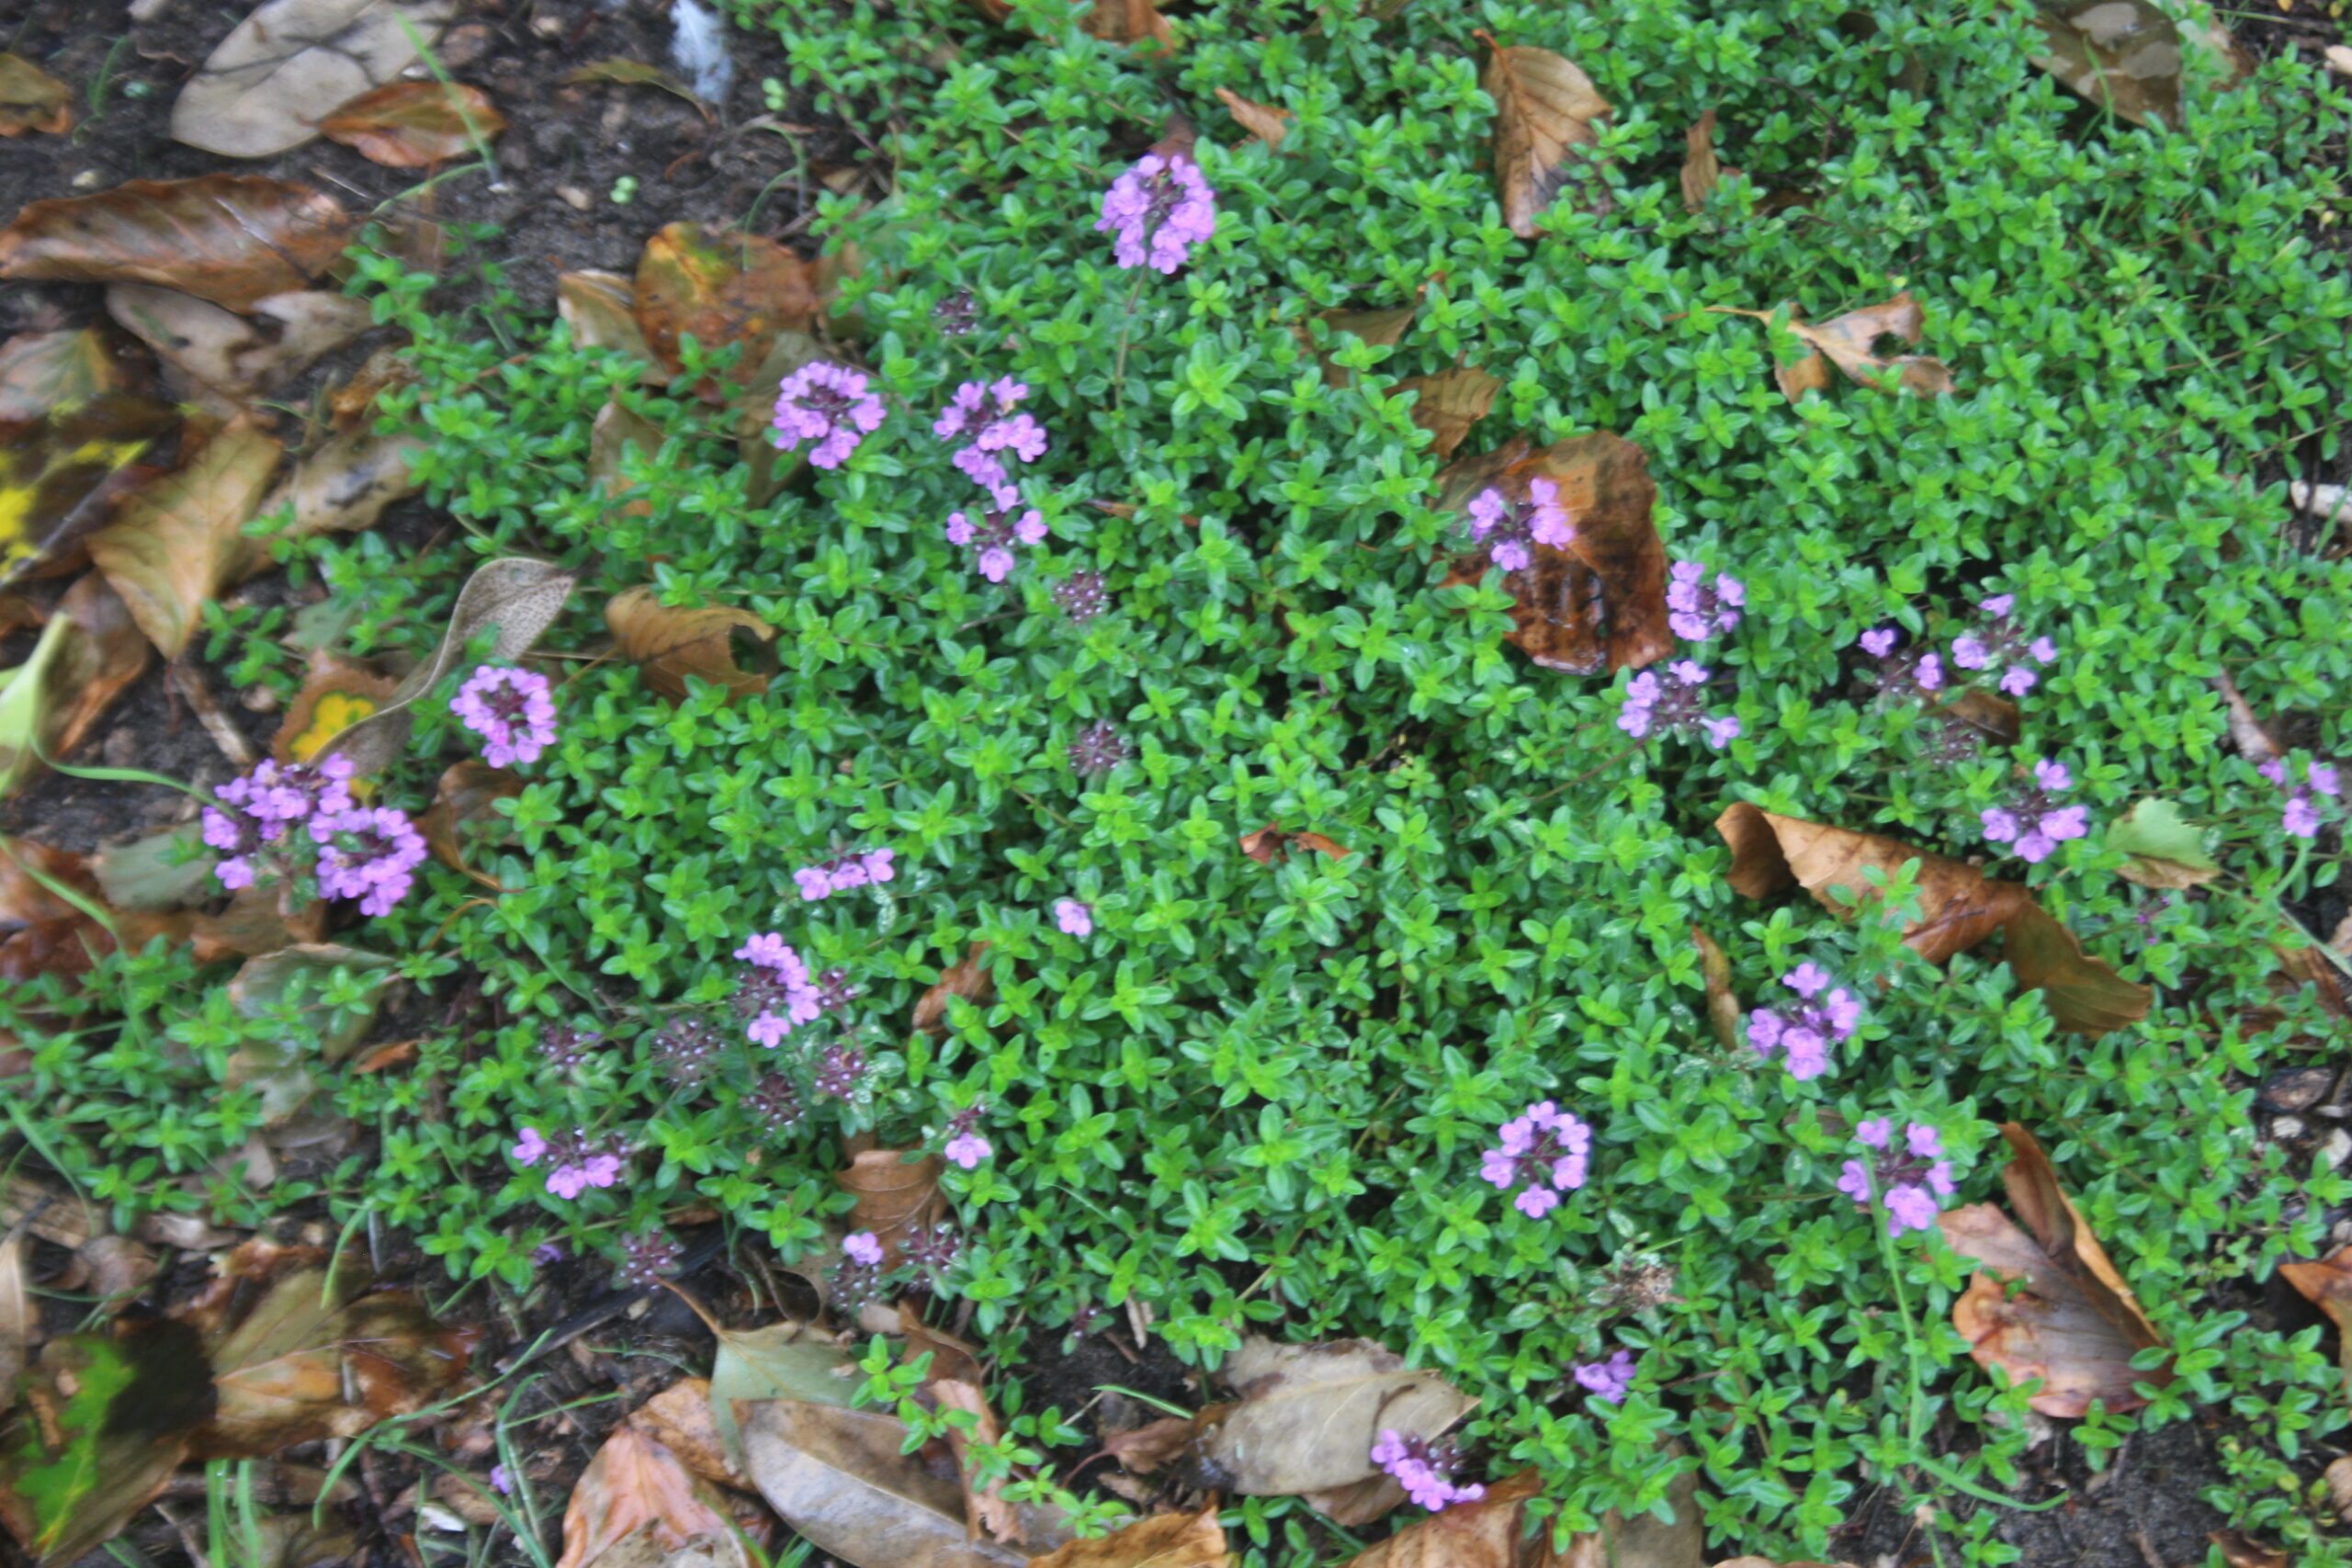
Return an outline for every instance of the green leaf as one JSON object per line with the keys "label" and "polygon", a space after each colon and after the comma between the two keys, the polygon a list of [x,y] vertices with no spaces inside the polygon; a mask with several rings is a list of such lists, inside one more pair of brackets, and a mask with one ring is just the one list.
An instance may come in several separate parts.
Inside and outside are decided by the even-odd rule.
{"label": "green leaf", "polygon": [[2140,886],[2181,890],[2219,877],[2222,868],[2204,852],[2202,830],[2186,820],[2174,802],[2158,798],[2143,798],[2123,818],[2108,828],[2105,846],[2130,857],[2118,874]]}

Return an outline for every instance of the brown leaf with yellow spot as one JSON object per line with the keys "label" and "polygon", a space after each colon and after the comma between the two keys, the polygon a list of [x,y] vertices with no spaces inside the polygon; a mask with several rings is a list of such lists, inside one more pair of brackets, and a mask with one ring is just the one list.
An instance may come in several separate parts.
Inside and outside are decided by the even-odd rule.
{"label": "brown leaf with yellow spot", "polygon": [[263,177],[214,174],[192,179],[163,182],[136,180],[97,195],[30,202],[0,234],[0,276],[29,280],[153,283],[240,311],[270,296],[301,288],[341,254],[350,225],[336,201],[308,186]]}
{"label": "brown leaf with yellow spot", "polygon": [[1504,47],[1481,29],[1474,34],[1493,51],[1480,85],[1497,105],[1494,161],[1505,221],[1520,238],[1535,238],[1541,231],[1536,220],[1565,193],[1573,195],[1586,209],[1605,213],[1614,207],[1601,182],[1595,122],[1611,111],[1581,68],[1554,51],[1528,46]]}
{"label": "brown leaf with yellow spot", "polygon": [[848,1223],[853,1231],[871,1232],[884,1248],[883,1268],[895,1269],[903,1259],[901,1246],[916,1230],[935,1224],[944,1212],[938,1183],[944,1166],[936,1156],[926,1154],[911,1162],[903,1157],[915,1150],[867,1148],[852,1153],[850,1166],[836,1174],[836,1182],[854,1199]]}
{"label": "brown leaf with yellow spot", "polygon": [[327,740],[382,708],[390,701],[398,682],[367,667],[323,652],[311,654],[303,685],[287,710],[271,742],[271,756],[280,763],[310,763],[316,759]]}
{"label": "brown leaf with yellow spot", "polygon": [[2012,1155],[2002,1178],[2021,1227],[1994,1204],[1970,1204],[1938,1215],[1944,1237],[1952,1249],[1984,1265],[1953,1307],[1953,1322],[1980,1364],[2002,1369],[2014,1383],[2040,1378],[2043,1385],[2028,1402],[2046,1416],[2078,1419],[2097,1399],[2112,1414],[2141,1408],[2147,1401],[2133,1391],[2134,1382],[2169,1383],[2169,1367],[2142,1373],[2129,1365],[2133,1355],[2162,1343],[2131,1292],[2064,1190],[2037,1139],[2020,1124],[2002,1124]]}
{"label": "brown leaf with yellow spot", "polygon": [[479,87],[429,80],[391,82],[351,100],[317,125],[320,134],[351,147],[371,162],[392,168],[423,168],[468,152],[503,133],[507,122]]}
{"label": "brown leaf with yellow spot", "polygon": [[639,666],[645,684],[673,702],[685,700],[689,676],[728,687],[730,704],[765,694],[771,676],[766,671],[746,671],[738,660],[763,653],[777,634],[773,626],[749,611],[723,605],[695,607],[662,605],[651,589],[641,586],[624,591],[606,604],[605,618],[623,656]]}
{"label": "brown leaf with yellow spot", "polygon": [[70,91],[66,85],[15,52],[0,52],[0,137],[12,137],[28,131],[61,135],[71,129]]}
{"label": "brown leaf with yellow spot", "polygon": [[1461,366],[1430,375],[1401,379],[1391,389],[1393,393],[1417,392],[1419,397],[1409,417],[1415,425],[1432,434],[1431,448],[1440,457],[1451,457],[1467,436],[1471,427],[1489,412],[1503,382],[1476,367]]}
{"label": "brown leaf with yellow spot", "polygon": [[[813,267],[771,239],[718,232],[691,222],[668,224],[649,239],[640,256],[633,288],[635,315],[654,360],[673,376],[682,368],[681,342],[690,334],[706,353],[730,344],[741,344],[735,378],[740,381],[761,364],[779,331],[810,329],[817,314],[818,288]],[[725,402],[731,394],[712,377],[697,388],[697,394],[712,403]]]}
{"label": "brown leaf with yellow spot", "polygon": [[1228,1568],[1230,1558],[1215,1502],[1196,1513],[1170,1513],[1148,1516],[1102,1537],[1070,1541],[1051,1552],[1032,1561],[1031,1568]]}
{"label": "brown leaf with yellow spot", "polygon": [[[1956,389],[1949,369],[1938,359],[1919,355],[1878,355],[1874,351],[1878,337],[1892,336],[1916,346],[1924,333],[1924,310],[1907,289],[1883,304],[1860,308],[1820,323],[1805,323],[1790,318],[1787,329],[1814,350],[1793,365],[1776,367],[1775,377],[1787,400],[1796,402],[1805,391],[1824,391],[1833,384],[1832,365],[1858,384],[1883,389],[1884,372],[1898,368],[1901,376],[1892,389],[1925,396],[1951,395]],[[1770,321],[1773,313],[1710,305],[1709,311]]]}
{"label": "brown leaf with yellow spot", "polygon": [[71,569],[81,561],[83,538],[106,522],[121,498],[153,478],[157,470],[145,463],[183,423],[181,411],[167,403],[122,392],[108,392],[61,405],[30,421],[0,426],[0,582]]}
{"label": "brown leaf with yellow spot", "polygon": [[1272,151],[1278,152],[1295,117],[1290,111],[1247,99],[1224,87],[1217,87],[1215,93],[1249,136],[1264,143]]}

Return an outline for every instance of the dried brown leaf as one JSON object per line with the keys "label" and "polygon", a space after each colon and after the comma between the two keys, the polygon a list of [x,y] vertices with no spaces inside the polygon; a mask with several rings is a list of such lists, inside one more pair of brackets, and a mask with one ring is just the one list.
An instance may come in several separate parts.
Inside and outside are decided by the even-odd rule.
{"label": "dried brown leaf", "polygon": [[2134,1382],[2168,1383],[2170,1369],[2138,1373],[2128,1365],[2134,1353],[2162,1343],[2104,1251],[2065,1194],[2037,1140],[2018,1123],[2005,1123],[2001,1129],[2012,1150],[2003,1179],[2021,1227],[1991,1203],[1968,1205],[1938,1216],[1946,1240],[1954,1249],[1985,1266],[1953,1307],[1953,1322],[1981,1365],[2001,1368],[2015,1383],[2040,1377],[2044,1386],[2028,1401],[2033,1409],[2052,1416],[2080,1418],[2096,1398],[2111,1413],[2138,1409],[2147,1402],[2133,1391]]}
{"label": "dried brown leaf", "polygon": [[1154,1515],[1133,1522],[1110,1534],[1091,1540],[1074,1540],[1032,1562],[1031,1568],[1227,1568],[1229,1558],[1217,1506],[1213,1503],[1195,1514],[1175,1513]]}
{"label": "dried brown leaf", "polygon": [[627,1424],[668,1450],[693,1474],[712,1484],[749,1488],[750,1481],[729,1459],[718,1428],[708,1380],[688,1377],[656,1394],[627,1417]]}
{"label": "dried brown leaf", "polygon": [[2281,750],[2265,725],[2257,718],[2225,669],[2214,677],[2214,684],[2226,705],[2228,731],[2240,754],[2257,763],[2278,760]]}
{"label": "dried brown leaf", "polygon": [[1260,829],[1241,835],[1238,844],[1244,854],[1261,864],[1272,865],[1284,861],[1292,851],[1313,851],[1333,859],[1344,859],[1351,852],[1327,836],[1317,832],[1287,830],[1277,822],[1269,824]]}
{"label": "dried brown leaf", "polygon": [[949,1379],[978,1385],[983,1382],[982,1361],[977,1348],[956,1336],[927,1325],[911,1303],[902,1299],[897,1305],[899,1330],[906,1341],[900,1355],[900,1365],[910,1365],[926,1353],[933,1357],[926,1375],[926,1382]]}
{"label": "dried brown leaf", "polygon": [[1080,27],[1092,37],[1107,42],[1132,45],[1146,52],[1173,49],[1176,41],[1167,18],[1159,13],[1155,0],[1093,0],[1092,6],[1080,18]]}
{"label": "dried brown leaf", "polygon": [[1480,1501],[1455,1505],[1413,1522],[1350,1560],[1344,1568],[1560,1568],[1566,1560],[1551,1551],[1548,1523],[1532,1531],[1526,1506],[1542,1495],[1542,1484],[1535,1472],[1529,1470],[1488,1486]]}
{"label": "dried brown leaf", "polygon": [[255,176],[211,175],[176,182],[133,181],[97,195],[30,202],[0,234],[0,276],[23,279],[160,285],[237,311],[269,297],[300,289],[341,253],[350,221],[336,201],[306,186]]}
{"label": "dried brown leaf", "polygon": [[[1948,368],[1938,359],[1917,355],[1878,355],[1874,351],[1878,337],[1894,336],[1907,344],[1917,345],[1924,333],[1924,310],[1907,289],[1882,304],[1860,308],[1819,323],[1805,323],[1790,317],[1787,329],[1814,350],[1792,366],[1776,367],[1776,378],[1788,401],[1796,402],[1805,391],[1825,391],[1833,382],[1832,365],[1857,384],[1887,390],[1883,373],[1897,368],[1901,375],[1891,389],[1925,396],[1950,395],[1956,389]],[[1769,322],[1773,313],[1710,305],[1709,312],[1743,316]]]}
{"label": "dried brown leaf", "polygon": [[[1166,1416],[1134,1429],[1104,1436],[1102,1450],[1136,1474],[1148,1474],[1179,1458],[1189,1449],[1196,1427],[1196,1417]],[[1198,1422],[1222,1416],[1231,1406],[1220,1404],[1202,1413]]]}
{"label": "dried brown leaf", "polygon": [[632,59],[615,57],[589,62],[568,73],[562,79],[563,85],[649,85],[668,93],[695,107],[707,118],[711,118],[709,106],[689,87],[659,68]]}
{"label": "dried brown leaf", "polygon": [[28,131],[61,135],[71,129],[70,90],[64,84],[15,52],[0,52],[0,137],[12,137]]}
{"label": "dried brown leaf", "polygon": [[32,1350],[40,1339],[40,1320],[30,1297],[27,1269],[28,1233],[12,1230],[0,1243],[0,1386],[13,1391]]}
{"label": "dried brown leaf", "polygon": [[2229,1568],[2288,1568],[2293,1559],[2285,1551],[2265,1547],[2245,1533],[2233,1529],[2209,1532],[2209,1541],[2220,1550]]}
{"label": "dried brown leaf", "polygon": [[976,1417],[970,1432],[951,1427],[948,1441],[957,1463],[966,1512],[967,1537],[977,1538],[984,1532],[992,1540],[1016,1544],[1025,1543],[1026,1533],[1013,1506],[1003,1495],[1001,1478],[975,1487],[970,1448],[974,1443],[992,1445],[1001,1440],[1002,1431],[978,1384],[956,1379],[933,1378],[924,1386],[942,1409],[963,1411]]}
{"label": "dried brown leaf", "polygon": [[1596,121],[1611,111],[1583,71],[1557,53],[1533,47],[1502,47],[1483,31],[1476,35],[1493,51],[1481,85],[1498,106],[1494,159],[1505,221],[1519,238],[1534,238],[1541,231],[1536,220],[1572,185],[1586,209],[1606,213],[1613,205],[1600,184]]}
{"label": "dried brown leaf", "polygon": [[422,488],[413,469],[413,459],[430,447],[428,440],[404,432],[380,434],[365,424],[334,435],[300,458],[263,504],[262,513],[277,517],[291,507],[291,513],[274,536],[291,540],[328,532],[353,532],[374,526],[388,506]]}
{"label": "dried brown leaf", "polygon": [[2062,1029],[2096,1037],[2142,1020],[2149,1013],[2153,999],[2149,989],[2124,980],[2105,964],[2086,954],[2076,936],[2030,898],[2021,900],[2004,927],[2004,955],[2021,988],[2042,992],[2043,1004]]}
{"label": "dried brown leaf", "polygon": [[1733,987],[1729,959],[1719,944],[1701,928],[1694,926],[1690,931],[1701,955],[1707,1013],[1711,1028],[1720,1046],[1732,1051],[1739,1046],[1741,1012]]}
{"label": "dried brown leaf", "polygon": [[1396,396],[1411,390],[1419,395],[1409,416],[1415,425],[1432,434],[1431,449],[1442,457],[1451,457],[1466,437],[1472,426],[1489,412],[1503,382],[1476,367],[1458,366],[1429,376],[1409,378],[1398,381],[1391,390]]}
{"label": "dried brown leaf", "polygon": [[2051,52],[2030,57],[2033,63],[2095,105],[2106,106],[2135,125],[2147,125],[2153,118],[2173,130],[2181,127],[2182,36],[2174,19],[2148,0],[2038,0],[2032,16],[2042,30]]}
{"label": "dried brown leaf", "polygon": [[451,766],[441,776],[433,803],[417,821],[417,829],[437,861],[501,893],[506,890],[493,878],[473,868],[468,854],[468,847],[511,835],[511,819],[495,810],[498,801],[519,797],[526,783],[520,774],[469,760]]}
{"label": "dried brown leaf", "polygon": [[721,1568],[748,1568],[749,1562],[721,1500],[708,1484],[696,1479],[666,1446],[627,1422],[615,1429],[576,1483],[564,1516],[564,1550],[556,1568],[586,1568],[606,1558],[612,1549],[644,1530],[662,1553],[677,1551],[692,1541],[706,1541],[717,1553]]}
{"label": "dried brown leaf", "polygon": [[1262,142],[1272,151],[1278,152],[1295,117],[1290,111],[1247,99],[1224,87],[1216,88],[1216,96],[1224,103],[1235,120],[1250,137]]}
{"label": "dried brown leaf", "polygon": [[941,1039],[948,1032],[948,1010],[951,998],[961,997],[978,1007],[984,1007],[995,997],[994,973],[980,963],[990,943],[976,941],[963,960],[943,971],[941,978],[927,989],[918,1000],[912,1018],[912,1027]]}
{"label": "dried brown leaf", "polygon": [[900,1246],[916,1229],[935,1224],[944,1210],[938,1185],[944,1167],[937,1156],[926,1154],[917,1160],[904,1158],[915,1150],[868,1148],[854,1153],[848,1167],[836,1174],[836,1182],[854,1199],[848,1222],[853,1230],[872,1233],[884,1248],[883,1268],[895,1269],[902,1260]]}
{"label": "dried brown leaf", "polygon": [[0,344],[0,424],[39,419],[63,405],[79,402],[103,393],[125,390],[130,385],[120,334],[93,326],[74,332],[22,333]]}
{"label": "dried brown leaf", "polygon": [[453,0],[266,0],[218,44],[174,105],[171,130],[175,140],[230,157],[263,157],[288,150],[314,137],[318,122],[362,94],[394,80],[435,40],[454,9]]}
{"label": "dried brown leaf", "polygon": [[106,299],[112,319],[149,345],[179,377],[176,386],[226,413],[278,385],[319,357],[357,336],[372,323],[366,303],[337,294],[305,289],[257,301],[249,319],[179,291],[145,284],[127,283],[111,286]]}
{"label": "dried brown leaf", "polygon": [[1031,1561],[1026,1554],[988,1540],[967,1539],[959,1481],[943,1449],[902,1452],[907,1427],[894,1416],[775,1399],[742,1405],[747,1468],[766,1500],[793,1529],[820,1551],[859,1568],[1019,1568]]}
{"label": "dried brown leaf", "polygon": [[1432,1371],[1407,1368],[1401,1357],[1374,1342],[1362,1339],[1290,1346],[1251,1336],[1227,1359],[1220,1374],[1240,1397],[1215,1421],[1198,1417],[1192,1458],[1203,1482],[1218,1489],[1253,1495],[1301,1494],[1349,1486],[1380,1473],[1367,1455],[1384,1429],[1435,1439],[1477,1404]]}
{"label": "dried brown leaf", "polygon": [[123,599],[141,629],[167,660],[179,657],[194,634],[205,605],[266,560],[266,551],[242,533],[244,524],[257,514],[284,448],[280,443],[242,418],[220,430],[181,468],[148,485],[121,505],[114,521],[89,539],[90,558]]}
{"label": "dried brown leaf", "polygon": [[2320,1308],[2335,1323],[2339,1337],[2339,1362],[2344,1371],[2346,1389],[2352,1391],[2352,1247],[2345,1247],[2320,1261],[2290,1261],[2278,1264],[2278,1273],[2290,1285]]}
{"label": "dried brown leaf", "polygon": [[773,642],[776,629],[751,612],[725,605],[689,607],[663,605],[651,589],[641,586],[627,590],[607,603],[605,617],[623,657],[639,665],[646,685],[675,703],[689,695],[688,676],[727,687],[731,704],[761,695],[767,691],[771,677],[765,671],[745,671],[739,662],[739,648],[745,657]]}
{"label": "dried brown leaf", "polygon": [[644,363],[643,381],[663,379],[636,314],[634,282],[627,276],[612,272],[589,270],[560,275],[557,280],[557,312],[571,329],[572,343],[581,347],[618,351]]}
{"label": "dried brown leaf", "polygon": [[[813,267],[771,239],[712,231],[696,223],[668,224],[647,241],[633,283],[636,318],[656,363],[674,376],[681,368],[680,340],[691,334],[706,352],[736,343],[743,345],[736,376],[741,379],[763,360],[778,332],[808,330],[815,322],[819,291]],[[707,402],[725,402],[733,394],[707,378],[697,391]]]}
{"label": "dried brown leaf", "polygon": [[469,85],[431,81],[393,81],[351,100],[317,126],[321,134],[354,148],[370,161],[390,168],[422,168],[465,153],[502,134],[507,123],[481,89]]}
{"label": "dried brown leaf", "polygon": [[1680,171],[1679,183],[1687,211],[1697,212],[1725,175],[1713,145],[1717,112],[1710,107],[1686,134],[1686,156]]}
{"label": "dried brown leaf", "polygon": [[271,756],[280,763],[310,763],[318,758],[328,739],[379,710],[390,700],[398,682],[364,666],[322,652],[314,652],[310,659],[304,683],[284,715],[271,743]]}

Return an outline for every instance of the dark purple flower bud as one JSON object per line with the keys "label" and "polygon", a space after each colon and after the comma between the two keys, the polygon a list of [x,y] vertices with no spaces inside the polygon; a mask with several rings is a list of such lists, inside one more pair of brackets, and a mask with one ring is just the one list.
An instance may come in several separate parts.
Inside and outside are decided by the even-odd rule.
{"label": "dark purple flower bud", "polygon": [[671,1235],[655,1227],[625,1235],[621,1242],[623,1258],[615,1273],[615,1286],[623,1289],[650,1289],[662,1279],[674,1275],[684,1259],[684,1248]]}
{"label": "dark purple flower bud", "polygon": [[1067,749],[1069,764],[1073,771],[1083,776],[1101,775],[1134,759],[1136,750],[1107,721],[1098,721],[1084,730]]}
{"label": "dark purple flower bud", "polygon": [[1103,613],[1110,603],[1103,576],[1098,572],[1081,570],[1055,584],[1051,591],[1054,601],[1071,622],[1083,626]]}

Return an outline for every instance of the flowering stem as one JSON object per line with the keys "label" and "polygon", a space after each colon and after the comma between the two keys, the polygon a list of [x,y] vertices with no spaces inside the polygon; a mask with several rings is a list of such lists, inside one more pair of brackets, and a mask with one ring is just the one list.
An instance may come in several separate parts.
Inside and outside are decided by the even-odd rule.
{"label": "flowering stem", "polygon": [[1112,406],[1114,411],[1122,407],[1124,389],[1124,370],[1128,353],[1135,313],[1147,276],[1141,268],[1138,273],[1125,305],[1122,328],[1117,348],[1112,389]]}

